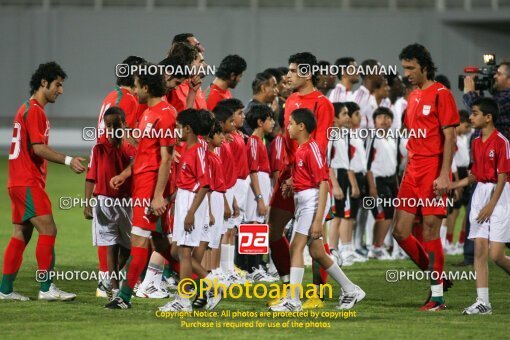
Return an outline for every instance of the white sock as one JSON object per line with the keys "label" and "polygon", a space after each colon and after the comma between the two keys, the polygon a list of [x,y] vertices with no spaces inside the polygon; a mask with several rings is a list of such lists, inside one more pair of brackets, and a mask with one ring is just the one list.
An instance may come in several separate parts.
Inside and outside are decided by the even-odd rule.
{"label": "white sock", "polygon": [[432,298],[433,297],[443,297],[443,283],[436,285],[431,285]]}
{"label": "white sock", "polygon": [[230,245],[228,244],[221,244],[220,259],[220,267],[221,269],[225,274],[228,273],[229,269],[229,257]]}
{"label": "white sock", "polygon": [[155,279],[160,271],[162,275],[162,271],[163,267],[159,265],[151,263],[149,263],[144,279],[139,288],[143,290],[144,289]]}
{"label": "white sock", "polygon": [[233,271],[234,269],[235,250],[235,245],[229,245],[229,258],[228,267],[229,271]]}
{"label": "white sock", "polygon": [[300,286],[302,282],[304,275],[304,268],[295,267],[291,267],[290,270],[290,284],[292,284],[296,285],[292,287],[293,291],[289,291],[289,295],[288,295],[292,300],[296,301],[300,301]]}
{"label": "white sock", "polygon": [[342,243],[342,245],[340,247],[340,252],[345,252],[351,250],[352,246],[352,242],[348,242],[350,243]]}
{"label": "white sock", "polygon": [[483,301],[486,305],[489,305],[489,291],[488,287],[483,287],[485,288],[477,288],[477,295],[479,299]]}
{"label": "white sock", "polygon": [[373,244],[373,234],[375,222],[375,220],[372,213],[368,213],[366,221],[365,229],[366,239],[366,244],[369,245]]}
{"label": "white sock", "polygon": [[401,252],[401,248],[396,240],[393,240],[393,248],[392,255],[396,255],[400,253]]}
{"label": "white sock", "polygon": [[440,236],[443,248],[446,247],[446,243],[447,227],[446,225],[441,225],[440,232]]}
{"label": "white sock", "polygon": [[339,284],[340,284],[344,291],[348,293],[353,291],[355,288],[355,286],[344,273],[336,263],[332,263],[334,264],[330,267],[326,269],[326,270],[331,277]]}

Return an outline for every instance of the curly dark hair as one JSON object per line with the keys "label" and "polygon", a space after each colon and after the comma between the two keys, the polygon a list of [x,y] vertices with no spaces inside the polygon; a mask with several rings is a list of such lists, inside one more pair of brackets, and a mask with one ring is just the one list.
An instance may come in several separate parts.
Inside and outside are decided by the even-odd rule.
{"label": "curly dark hair", "polygon": [[52,61],[53,62],[48,62],[43,64],[39,64],[37,70],[32,74],[30,82],[30,94],[32,95],[40,88],[42,79],[46,80],[48,84],[47,89],[53,81],[59,77],[66,80],[67,76],[63,69],[56,62]]}
{"label": "curly dark hair", "polygon": [[[127,76],[119,77],[118,75],[117,78],[116,84],[119,86],[124,86],[133,87],[134,85],[134,75],[129,72],[128,71]],[[133,65],[139,65],[147,62],[144,58],[137,56],[130,56],[128,57],[122,61],[122,64],[126,64],[130,67]]]}
{"label": "curly dark hair", "polygon": [[145,68],[147,71],[151,67],[158,67],[154,64],[150,63],[145,63],[140,65],[145,67],[143,68],[142,67],[136,76],[138,80],[141,87],[148,86],[148,91],[151,97],[162,97],[166,92],[166,87],[164,77],[161,73],[157,72],[152,73],[150,72],[140,72]]}
{"label": "curly dark hair", "polygon": [[269,118],[273,118],[274,114],[270,107],[266,105],[260,104],[256,104],[251,107],[246,116],[246,120],[250,128],[254,130],[258,127],[258,120],[264,121],[263,122]]}
{"label": "curly dark hair", "polygon": [[417,43],[406,46],[399,55],[399,60],[409,60],[416,59],[418,64],[421,66],[422,70],[425,68],[427,69],[427,79],[432,80],[434,79],[437,69],[433,61],[429,51],[422,45]]}
{"label": "curly dark hair", "polygon": [[235,77],[241,74],[246,70],[247,66],[246,61],[241,57],[237,55],[227,55],[221,62],[215,74],[216,77],[223,80],[229,80],[233,73]]}
{"label": "curly dark hair", "polygon": [[[311,70],[316,65],[318,65],[317,59],[312,53],[308,52],[301,52],[290,56],[288,62],[291,63],[302,64],[306,64],[310,65]],[[318,75],[314,73],[312,73],[312,82],[315,86],[318,80]]]}

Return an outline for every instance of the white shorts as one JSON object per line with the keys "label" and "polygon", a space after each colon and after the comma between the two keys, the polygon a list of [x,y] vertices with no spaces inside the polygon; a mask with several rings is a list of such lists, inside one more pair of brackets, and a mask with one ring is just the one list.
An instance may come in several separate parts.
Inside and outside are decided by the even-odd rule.
{"label": "white shorts", "polygon": [[[267,216],[262,216],[258,214],[258,202],[256,199],[255,194],[250,184],[248,192],[246,204],[245,222],[252,222],[265,223]],[[262,199],[267,207],[269,207],[269,202],[271,195],[271,184],[269,174],[264,172],[258,172],[258,178],[259,186],[262,197]]]}
{"label": "white shorts", "polygon": [[[232,212],[233,214],[233,207],[234,191],[235,185],[231,188],[227,189],[225,196]],[[222,234],[223,234],[229,229],[231,229],[235,227],[235,218],[231,217],[226,220],[224,220]]]}
{"label": "white shorts", "polygon": [[116,206],[106,206],[105,201],[108,197],[100,195],[96,197],[97,201],[97,205],[92,208],[93,217],[92,224],[93,246],[110,246],[118,244],[129,249],[131,244],[130,238],[132,222],[132,207]]}
{"label": "white shorts", "polygon": [[204,209],[202,204],[206,202],[207,196],[194,214],[194,228],[188,232],[184,230],[184,221],[187,214],[196,194],[188,190],[178,189],[175,201],[173,235],[173,239],[177,244],[179,246],[184,246],[197,247],[200,243],[202,237],[203,227],[206,221],[208,222],[208,209]]}
{"label": "white shorts", "polygon": [[506,243],[510,242],[510,183],[505,183],[503,191],[498,201],[490,218],[491,221],[479,224],[476,220],[480,212],[486,205],[489,201],[496,186],[494,183],[478,183],[471,199],[471,208],[469,217],[470,225],[469,239],[482,238],[497,242]]}
{"label": "white shorts", "polygon": [[[293,233],[297,232],[304,235],[309,236],[310,230],[318,208],[319,193],[319,189],[315,188],[294,192],[295,214],[295,219]],[[322,224],[323,224],[331,206],[331,200],[328,192],[328,197],[326,201],[326,206],[322,218]]]}
{"label": "white shorts", "polygon": [[237,179],[236,183],[233,188],[233,192],[240,210],[240,215],[234,219],[234,226],[238,226],[243,222],[246,212],[246,203],[248,192],[250,189],[250,178],[249,176],[245,179]]}
{"label": "white shorts", "polygon": [[218,249],[220,244],[221,237],[225,232],[223,228],[224,222],[224,204],[223,193],[212,191],[210,198],[211,202],[210,204],[212,213],[215,221],[214,225],[209,228],[209,233],[210,237],[209,246],[211,248]]}

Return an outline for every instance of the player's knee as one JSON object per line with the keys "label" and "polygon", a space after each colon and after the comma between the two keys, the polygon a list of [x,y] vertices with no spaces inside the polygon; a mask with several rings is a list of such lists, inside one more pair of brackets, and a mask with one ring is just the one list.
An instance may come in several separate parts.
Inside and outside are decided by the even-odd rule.
{"label": "player's knee", "polygon": [[404,240],[408,235],[406,234],[402,228],[398,228],[396,224],[395,227],[392,233],[392,236],[396,239],[394,240],[400,241]]}
{"label": "player's knee", "polygon": [[504,253],[492,251],[490,255],[493,262],[497,265],[501,267],[502,267],[505,261],[505,257]]}

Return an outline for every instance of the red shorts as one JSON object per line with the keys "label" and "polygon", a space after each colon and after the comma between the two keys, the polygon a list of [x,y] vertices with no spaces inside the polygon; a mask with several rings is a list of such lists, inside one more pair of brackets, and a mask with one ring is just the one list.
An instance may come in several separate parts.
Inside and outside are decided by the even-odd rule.
{"label": "red shorts", "polygon": [[8,188],[12,206],[12,222],[15,224],[21,224],[37,216],[50,215],[52,214],[51,203],[47,194],[42,187],[35,186],[29,187],[12,187]]}
{"label": "red shorts", "polygon": [[149,206],[146,206],[145,202],[152,199],[153,197],[157,181],[157,172],[148,172],[146,173],[138,174],[133,176],[133,189],[132,194],[133,200],[133,211],[132,226],[142,228],[142,229],[165,234],[169,233],[169,226],[167,222],[167,212],[160,216],[156,216],[148,212]]}
{"label": "red shorts", "polygon": [[293,214],[295,213],[294,199],[292,195],[287,198],[283,198],[282,194],[281,185],[285,181],[291,177],[290,169],[284,169],[280,174],[275,184],[269,205],[272,207],[278,208],[289,212]]}
{"label": "red shorts", "polygon": [[430,157],[418,159],[410,159],[406,167],[405,171],[399,191],[398,196],[400,203],[396,209],[405,211],[413,214],[423,216],[430,215],[447,216],[447,199],[448,195],[444,195],[440,199],[436,199],[433,188],[433,181],[439,177],[442,164],[442,156],[438,157]]}

